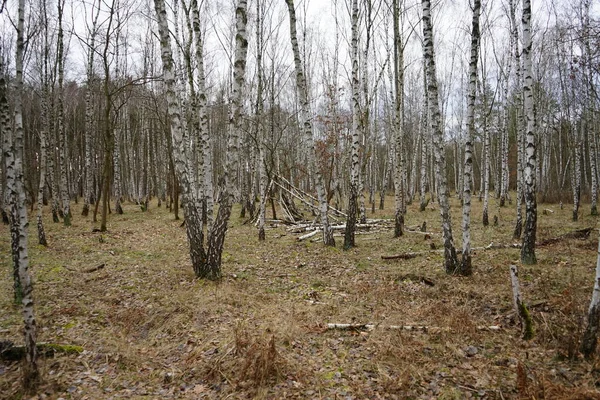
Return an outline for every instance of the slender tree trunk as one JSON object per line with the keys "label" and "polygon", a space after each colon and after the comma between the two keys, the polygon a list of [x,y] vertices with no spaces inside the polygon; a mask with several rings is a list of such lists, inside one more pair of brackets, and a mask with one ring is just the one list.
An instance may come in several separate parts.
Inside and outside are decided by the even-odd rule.
{"label": "slender tree trunk", "polygon": [[577,222],[581,195],[581,162],[582,142],[582,138],[583,134],[581,129],[576,125],[574,128],[575,145],[574,146],[574,160],[573,167],[571,171],[571,176],[573,199],[573,203],[572,220]]}
{"label": "slender tree trunk", "polygon": [[473,9],[470,58],[469,67],[468,102],[467,103],[467,137],[465,145],[465,159],[463,171],[464,175],[463,183],[464,187],[463,192],[463,210],[462,233],[463,244],[462,253],[462,261],[458,272],[462,275],[472,275],[470,221],[471,208],[473,163],[473,142],[475,135],[475,108],[479,47],[480,36],[479,23],[479,19],[481,7],[481,0],[475,0]]}
{"label": "slender tree trunk", "polygon": [[[34,313],[33,288],[29,271],[28,246],[28,224],[23,171],[23,146],[24,142],[22,105],[23,91],[24,28],[25,12],[25,0],[18,1],[17,43],[15,61],[16,71],[14,85],[14,129],[12,138],[8,138],[10,148],[5,148],[7,183],[7,189],[9,193],[11,212],[11,226],[12,240],[11,247],[15,263],[14,267],[18,274],[18,278],[24,326],[24,338],[26,353],[26,362],[23,369],[23,384],[26,392],[34,392],[40,380],[40,376],[37,364],[37,358],[36,341],[37,331]],[[2,127],[5,137],[11,135],[8,114],[8,103],[6,95],[6,83],[4,75],[0,75],[0,114],[2,114]],[[2,51],[0,47],[0,71],[4,71],[4,61],[2,57]]]}
{"label": "slender tree trunk", "polygon": [[523,113],[522,104],[521,69],[520,56],[518,44],[518,29],[516,21],[516,7],[513,0],[509,0],[509,4],[511,23],[511,33],[513,38],[512,42],[514,47],[516,82],[516,108],[517,117],[516,130],[517,164],[516,205],[516,222],[513,234],[513,239],[520,239],[522,232],[523,219],[522,212],[523,186]]}
{"label": "slender tree trunk", "polygon": [[64,90],[63,86],[64,78],[64,36],[62,24],[64,4],[64,0],[58,0],[58,34],[57,38],[58,42],[57,56],[58,62],[58,89],[57,120],[58,143],[60,178],[60,187],[63,217],[63,222],[65,226],[71,226],[71,217],[69,191],[67,176],[67,149],[64,124]]}
{"label": "slender tree trunk", "polygon": [[358,199],[360,164],[359,154],[361,129],[360,100],[358,46],[358,0],[352,0],[352,14],[351,18],[352,22],[351,56],[352,72],[352,116],[351,163],[350,167],[351,173],[347,217],[343,249],[347,250],[355,246],[355,236],[358,208]]}
{"label": "slender tree trunk", "polygon": [[263,66],[262,62],[264,41],[263,40],[263,22],[262,0],[257,0],[256,4],[257,20],[256,24],[257,66],[257,86],[256,119],[256,134],[258,150],[259,195],[258,232],[258,237],[259,241],[266,241],[265,228],[266,199],[267,195],[267,179],[265,153],[265,132],[262,121],[264,107],[263,90],[264,92],[263,81]]}
{"label": "slender tree trunk", "polygon": [[326,194],[322,175],[317,165],[316,160],[315,146],[313,138],[313,129],[309,111],[308,90],[297,37],[296,18],[294,4],[294,0],[286,0],[290,22],[290,36],[294,58],[297,90],[300,104],[300,113],[303,126],[302,131],[308,147],[307,155],[310,175],[314,177],[319,205],[320,215],[323,232],[323,241],[325,245],[335,246],[335,242],[328,218],[328,207]]}
{"label": "slender tree trunk", "polygon": [[402,38],[399,25],[400,12],[399,7],[399,0],[394,0],[393,5],[393,12],[394,20],[393,24],[394,36],[394,106],[394,138],[395,170],[394,175],[395,197],[395,210],[394,237],[399,237],[403,235],[404,225],[405,203],[405,188],[403,176],[404,170],[403,147],[403,102],[404,80],[404,56]]}
{"label": "slender tree trunk", "polygon": [[99,3],[93,18],[88,45],[88,54],[86,74],[85,109],[85,132],[84,136],[85,144],[85,181],[82,212],[82,216],[87,216],[89,212],[89,205],[94,203],[95,200],[93,182],[94,175],[92,165],[92,131],[94,128],[94,123],[93,119],[94,113],[94,108],[92,100],[92,90],[94,78],[94,73],[93,69],[95,52],[95,41],[97,32],[96,30],[99,13]]}
{"label": "slender tree trunk", "polygon": [[[483,211],[482,220],[483,226],[489,226],[489,218],[488,214],[489,200],[490,164],[491,153],[490,148],[490,137],[489,126],[486,118],[484,118],[484,140],[483,163],[484,174],[483,175],[483,187],[484,191],[483,196]],[[483,101],[487,105],[487,101]],[[487,96],[484,92],[484,96],[488,97]]]}
{"label": "slender tree trunk", "polygon": [[[123,211],[121,203],[123,195],[122,194],[121,167],[121,153],[120,149],[121,135],[121,127],[119,126],[114,130],[114,134],[113,136],[114,140],[113,161],[114,188],[115,200],[115,210],[117,214],[123,214]],[[117,121],[117,124],[126,124],[127,118],[123,118],[122,122]],[[139,201],[139,193],[137,199],[135,199]]]}
{"label": "slender tree trunk", "polygon": [[524,75],[523,93],[524,97],[524,111],[526,118],[526,135],[525,140],[526,144],[525,151],[526,161],[524,171],[526,217],[522,248],[521,251],[521,261],[525,264],[536,264],[535,246],[537,226],[536,174],[536,141],[534,129],[535,125],[534,118],[533,89],[532,65],[531,12],[531,0],[523,0],[523,14],[522,18],[523,30],[523,41]]}
{"label": "slender tree trunk", "polygon": [[441,220],[444,244],[444,265],[447,273],[454,273],[458,265],[457,257],[452,232],[451,218],[449,204],[449,196],[445,171],[446,169],[445,152],[439,105],[434,50],[433,33],[431,15],[431,4],[430,0],[422,0],[423,12],[423,33],[424,41],[423,48],[426,65],[427,85],[427,94],[429,103],[435,162],[435,176],[437,183],[438,200],[440,208]]}

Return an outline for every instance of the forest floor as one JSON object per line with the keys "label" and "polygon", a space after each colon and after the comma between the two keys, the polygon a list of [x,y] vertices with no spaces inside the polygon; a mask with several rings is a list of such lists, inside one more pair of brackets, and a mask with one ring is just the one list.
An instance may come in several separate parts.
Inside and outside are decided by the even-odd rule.
{"label": "forest floor", "polygon": [[[336,248],[325,248],[318,242],[300,241],[281,224],[268,228],[266,242],[258,242],[256,228],[234,215],[223,255],[223,279],[218,284],[195,279],[188,256],[185,228],[164,208],[153,203],[147,212],[132,204],[125,204],[123,215],[109,215],[109,232],[92,233],[93,224],[79,215],[81,205],[74,205],[73,227],[53,224],[47,214],[45,224],[50,245],[46,248],[37,245],[34,217],[30,226],[30,261],[34,282],[39,341],[83,346],[81,354],[57,354],[40,361],[44,381],[35,399],[203,399],[286,399],[469,399],[600,399],[600,362],[582,360],[577,351],[592,290],[599,238],[595,229],[588,240],[566,239],[537,248],[538,265],[520,266],[518,248],[476,251],[473,257],[474,275],[466,278],[446,275],[442,268],[442,253],[434,252],[408,260],[382,260],[380,256],[429,249],[432,242],[441,248],[440,219],[436,202],[420,213],[416,203],[408,207],[406,226],[420,226],[425,220],[433,238],[412,232],[394,240],[390,229],[357,236],[357,247],[349,251],[340,250],[344,239],[338,236]],[[0,339],[22,343],[20,310],[12,301],[12,278],[8,226],[0,227]],[[492,243],[513,243],[514,205],[500,208],[491,200],[490,222],[498,215],[499,226],[481,226],[481,203],[474,200],[472,246],[486,246]],[[583,208],[579,222],[571,222],[571,207],[539,204],[538,241],[577,229],[597,226],[597,219],[589,216],[589,204]],[[521,288],[535,322],[535,338],[523,342],[513,309],[508,265],[519,265]],[[0,399],[31,398],[20,393],[20,364],[0,361]],[[327,323],[369,323],[378,325],[371,331],[327,329]],[[453,198],[455,243],[461,243],[460,204]],[[386,210],[369,213],[369,218],[392,218],[393,201],[389,197]],[[428,327],[424,329],[388,329],[406,325]],[[84,271],[102,264],[106,266],[93,272]],[[546,207],[555,213],[542,214]]]}

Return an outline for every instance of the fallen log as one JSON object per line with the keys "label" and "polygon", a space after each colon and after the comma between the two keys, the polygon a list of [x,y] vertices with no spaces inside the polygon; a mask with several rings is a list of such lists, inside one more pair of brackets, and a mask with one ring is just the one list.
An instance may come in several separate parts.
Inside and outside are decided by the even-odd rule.
{"label": "fallen log", "polygon": [[[416,331],[431,332],[451,331],[452,329],[448,327],[422,326],[423,325],[391,325],[371,324],[367,323],[363,324],[357,323],[327,323],[327,330],[359,331],[372,331],[376,329],[391,330]],[[501,330],[501,326],[497,325],[490,326],[477,326],[477,330],[487,331],[497,331]]]}
{"label": "fallen log", "polygon": [[575,230],[556,237],[543,240],[536,243],[536,246],[543,246],[556,243],[566,239],[580,239],[584,240],[589,238],[591,231],[595,228],[590,227],[582,229]]}
{"label": "fallen log", "polygon": [[318,229],[304,235],[297,237],[297,241],[300,241],[311,238],[312,237],[317,235],[322,230]]}
{"label": "fallen log", "polygon": [[[56,353],[69,354],[79,354],[83,351],[83,347],[74,345],[67,345],[51,343],[37,343],[36,346],[38,355],[49,357],[55,355]],[[26,354],[25,346],[16,346],[10,341],[0,341],[0,359],[8,361],[17,361],[25,358]]]}

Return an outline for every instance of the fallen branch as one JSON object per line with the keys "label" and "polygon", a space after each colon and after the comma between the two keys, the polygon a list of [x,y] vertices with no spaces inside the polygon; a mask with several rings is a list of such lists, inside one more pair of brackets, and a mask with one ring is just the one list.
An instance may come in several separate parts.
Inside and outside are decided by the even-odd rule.
{"label": "fallen branch", "polygon": [[568,239],[580,239],[584,240],[589,238],[590,234],[593,229],[594,228],[591,227],[572,231],[556,237],[543,240],[536,243],[536,246],[543,246],[556,243],[563,240]]}
{"label": "fallen branch", "polygon": [[312,237],[317,235],[322,230],[318,229],[304,235],[297,237],[297,241],[301,241]]}
{"label": "fallen branch", "polygon": [[105,264],[103,263],[99,265],[82,271],[82,272],[86,273],[90,273],[95,272],[99,270],[104,268],[105,266]]}
{"label": "fallen branch", "polygon": [[[361,324],[327,323],[327,330],[365,331],[372,331],[377,328],[385,330],[396,330],[413,331],[432,332],[451,331],[452,329],[448,327],[421,326],[419,325],[391,325],[369,324]],[[501,326],[497,325],[490,326],[478,326],[476,330],[482,330],[497,331],[501,330]]]}
{"label": "fallen branch", "polygon": [[[45,357],[52,356],[57,353],[68,354],[79,354],[83,351],[83,347],[74,345],[66,345],[51,343],[37,343],[36,346],[38,355],[47,356]],[[10,341],[0,341],[0,359],[8,361],[17,361],[25,358],[26,354],[25,346],[16,346]]]}

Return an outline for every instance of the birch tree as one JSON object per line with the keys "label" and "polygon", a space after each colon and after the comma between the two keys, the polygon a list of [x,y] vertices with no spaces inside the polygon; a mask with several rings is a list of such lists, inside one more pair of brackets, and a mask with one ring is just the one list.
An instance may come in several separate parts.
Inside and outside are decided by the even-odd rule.
{"label": "birch tree", "polygon": [[294,5],[294,0],[286,0],[290,23],[290,37],[294,59],[296,79],[296,88],[298,95],[300,106],[300,117],[302,125],[303,138],[308,148],[307,155],[310,175],[314,178],[314,182],[317,192],[324,244],[330,246],[335,246],[333,235],[328,219],[328,207],[325,189],[322,175],[316,163],[316,157],[312,123],[312,119],[310,115],[308,95],[308,90],[298,42],[296,25],[297,23]]}
{"label": "birch tree", "polygon": [[[36,339],[37,333],[32,292],[33,288],[29,271],[28,242],[28,226],[26,197],[23,178],[23,113],[22,109],[23,83],[25,12],[25,0],[18,0],[17,41],[15,60],[14,101],[14,109],[13,132],[10,132],[10,125],[5,76],[0,75],[0,100],[1,128],[5,136],[5,142],[4,153],[6,162],[7,188],[10,201],[11,240],[11,248],[13,256],[14,268],[18,275],[19,297],[22,307],[22,313],[24,324],[24,335],[26,362],[23,371],[23,383],[26,391],[33,391],[39,383],[40,376],[37,364],[37,358]],[[0,46],[0,71],[4,71],[2,50]]]}
{"label": "birch tree", "polygon": [[93,4],[91,13],[93,22],[88,32],[88,41],[87,39],[88,51],[86,73],[85,113],[85,131],[84,135],[85,147],[85,172],[86,170],[83,201],[82,216],[87,216],[89,212],[89,205],[94,202],[95,198],[93,191],[93,180],[94,178],[92,170],[92,131],[94,128],[93,113],[92,90],[94,82],[94,59],[96,51],[95,43],[97,32],[97,24],[99,13],[100,5],[98,0],[98,5]]}
{"label": "birch tree", "polygon": [[516,7],[515,0],[509,0],[510,23],[513,48],[512,53],[514,57],[515,73],[516,77],[515,90],[516,114],[517,112],[516,133],[517,163],[516,201],[516,219],[515,228],[513,234],[513,239],[520,239],[522,232],[523,220],[522,211],[523,185],[523,111],[522,106],[521,65],[519,47],[518,29],[516,19]]}
{"label": "birch tree", "polygon": [[472,275],[470,223],[472,186],[473,164],[473,142],[475,135],[475,108],[477,77],[480,33],[479,26],[479,19],[481,8],[481,0],[474,0],[473,8],[470,57],[469,68],[468,98],[467,103],[467,136],[465,144],[465,158],[463,172],[464,176],[463,183],[464,187],[463,192],[463,208],[462,237],[463,241],[462,258],[459,273],[463,275]]}
{"label": "birch tree", "polygon": [[355,246],[355,236],[358,208],[358,199],[360,164],[359,154],[360,146],[360,138],[362,131],[360,96],[359,65],[359,53],[358,49],[359,31],[359,13],[358,0],[352,0],[351,11],[351,21],[352,26],[351,31],[351,54],[352,74],[351,78],[352,88],[352,126],[351,149],[351,163],[350,167],[351,171],[347,217],[343,249],[347,250]]}
{"label": "birch tree", "polygon": [[430,122],[430,127],[432,131],[434,156],[435,160],[435,178],[437,185],[438,201],[440,210],[444,244],[444,266],[447,273],[451,274],[455,273],[457,268],[459,267],[453,238],[449,202],[449,193],[447,185],[445,151],[439,104],[434,49],[433,33],[431,11],[431,0],[422,0],[423,15],[422,19],[423,27],[423,47],[424,57],[426,65],[425,72],[427,76],[427,95],[429,104]]}
{"label": "birch tree", "polygon": [[37,208],[37,220],[38,242],[40,245],[47,246],[47,241],[43,221],[43,206],[44,190],[46,185],[47,147],[47,138],[48,132],[51,128],[48,115],[48,106],[50,94],[49,85],[49,59],[50,55],[48,31],[48,24],[47,1],[43,0],[42,5],[43,34],[42,43],[42,75],[41,82],[42,86],[41,101],[41,112],[40,147],[39,177]]}
{"label": "birch tree", "polygon": [[524,80],[523,85],[524,111],[526,119],[525,154],[525,158],[526,162],[524,172],[526,215],[525,227],[523,237],[523,243],[521,251],[521,261],[525,264],[536,264],[535,246],[537,226],[536,176],[536,147],[534,127],[533,81],[532,72],[532,56],[531,19],[531,0],[523,0],[522,20],[523,30],[523,58]]}
{"label": "birch tree", "polygon": [[581,351],[586,358],[591,358],[595,352],[597,344],[598,331],[600,327],[600,240],[599,242],[597,260],[595,272],[595,277],[592,295],[588,311],[587,320],[587,325],[583,335],[581,346]]}
{"label": "birch tree", "polygon": [[236,173],[238,165],[238,144],[240,135],[241,115],[243,110],[242,95],[245,80],[246,60],[248,48],[248,43],[246,34],[247,16],[247,0],[239,0],[236,7],[236,27],[232,90],[230,101],[226,163],[223,176],[224,184],[224,189],[220,195],[219,208],[208,237],[206,260],[200,276],[210,279],[218,279],[221,275],[221,259],[226,232],[232,206],[235,198],[236,178]]}
{"label": "birch tree", "polygon": [[393,130],[394,128],[393,143],[395,160],[394,164],[395,208],[394,237],[399,237],[403,235],[404,225],[405,203],[405,188],[403,176],[404,170],[403,147],[403,112],[404,72],[404,56],[403,41],[399,26],[400,12],[399,0],[393,0],[393,29],[394,33],[393,54],[394,60],[393,64],[394,72],[394,117]]}
{"label": "birch tree", "polygon": [[57,118],[58,151],[59,155],[60,196],[62,205],[63,221],[65,226],[71,226],[71,217],[69,191],[67,179],[67,149],[65,133],[64,96],[64,65],[65,59],[64,46],[63,14],[65,1],[63,0],[57,1],[58,13],[57,53],[58,75]]}

